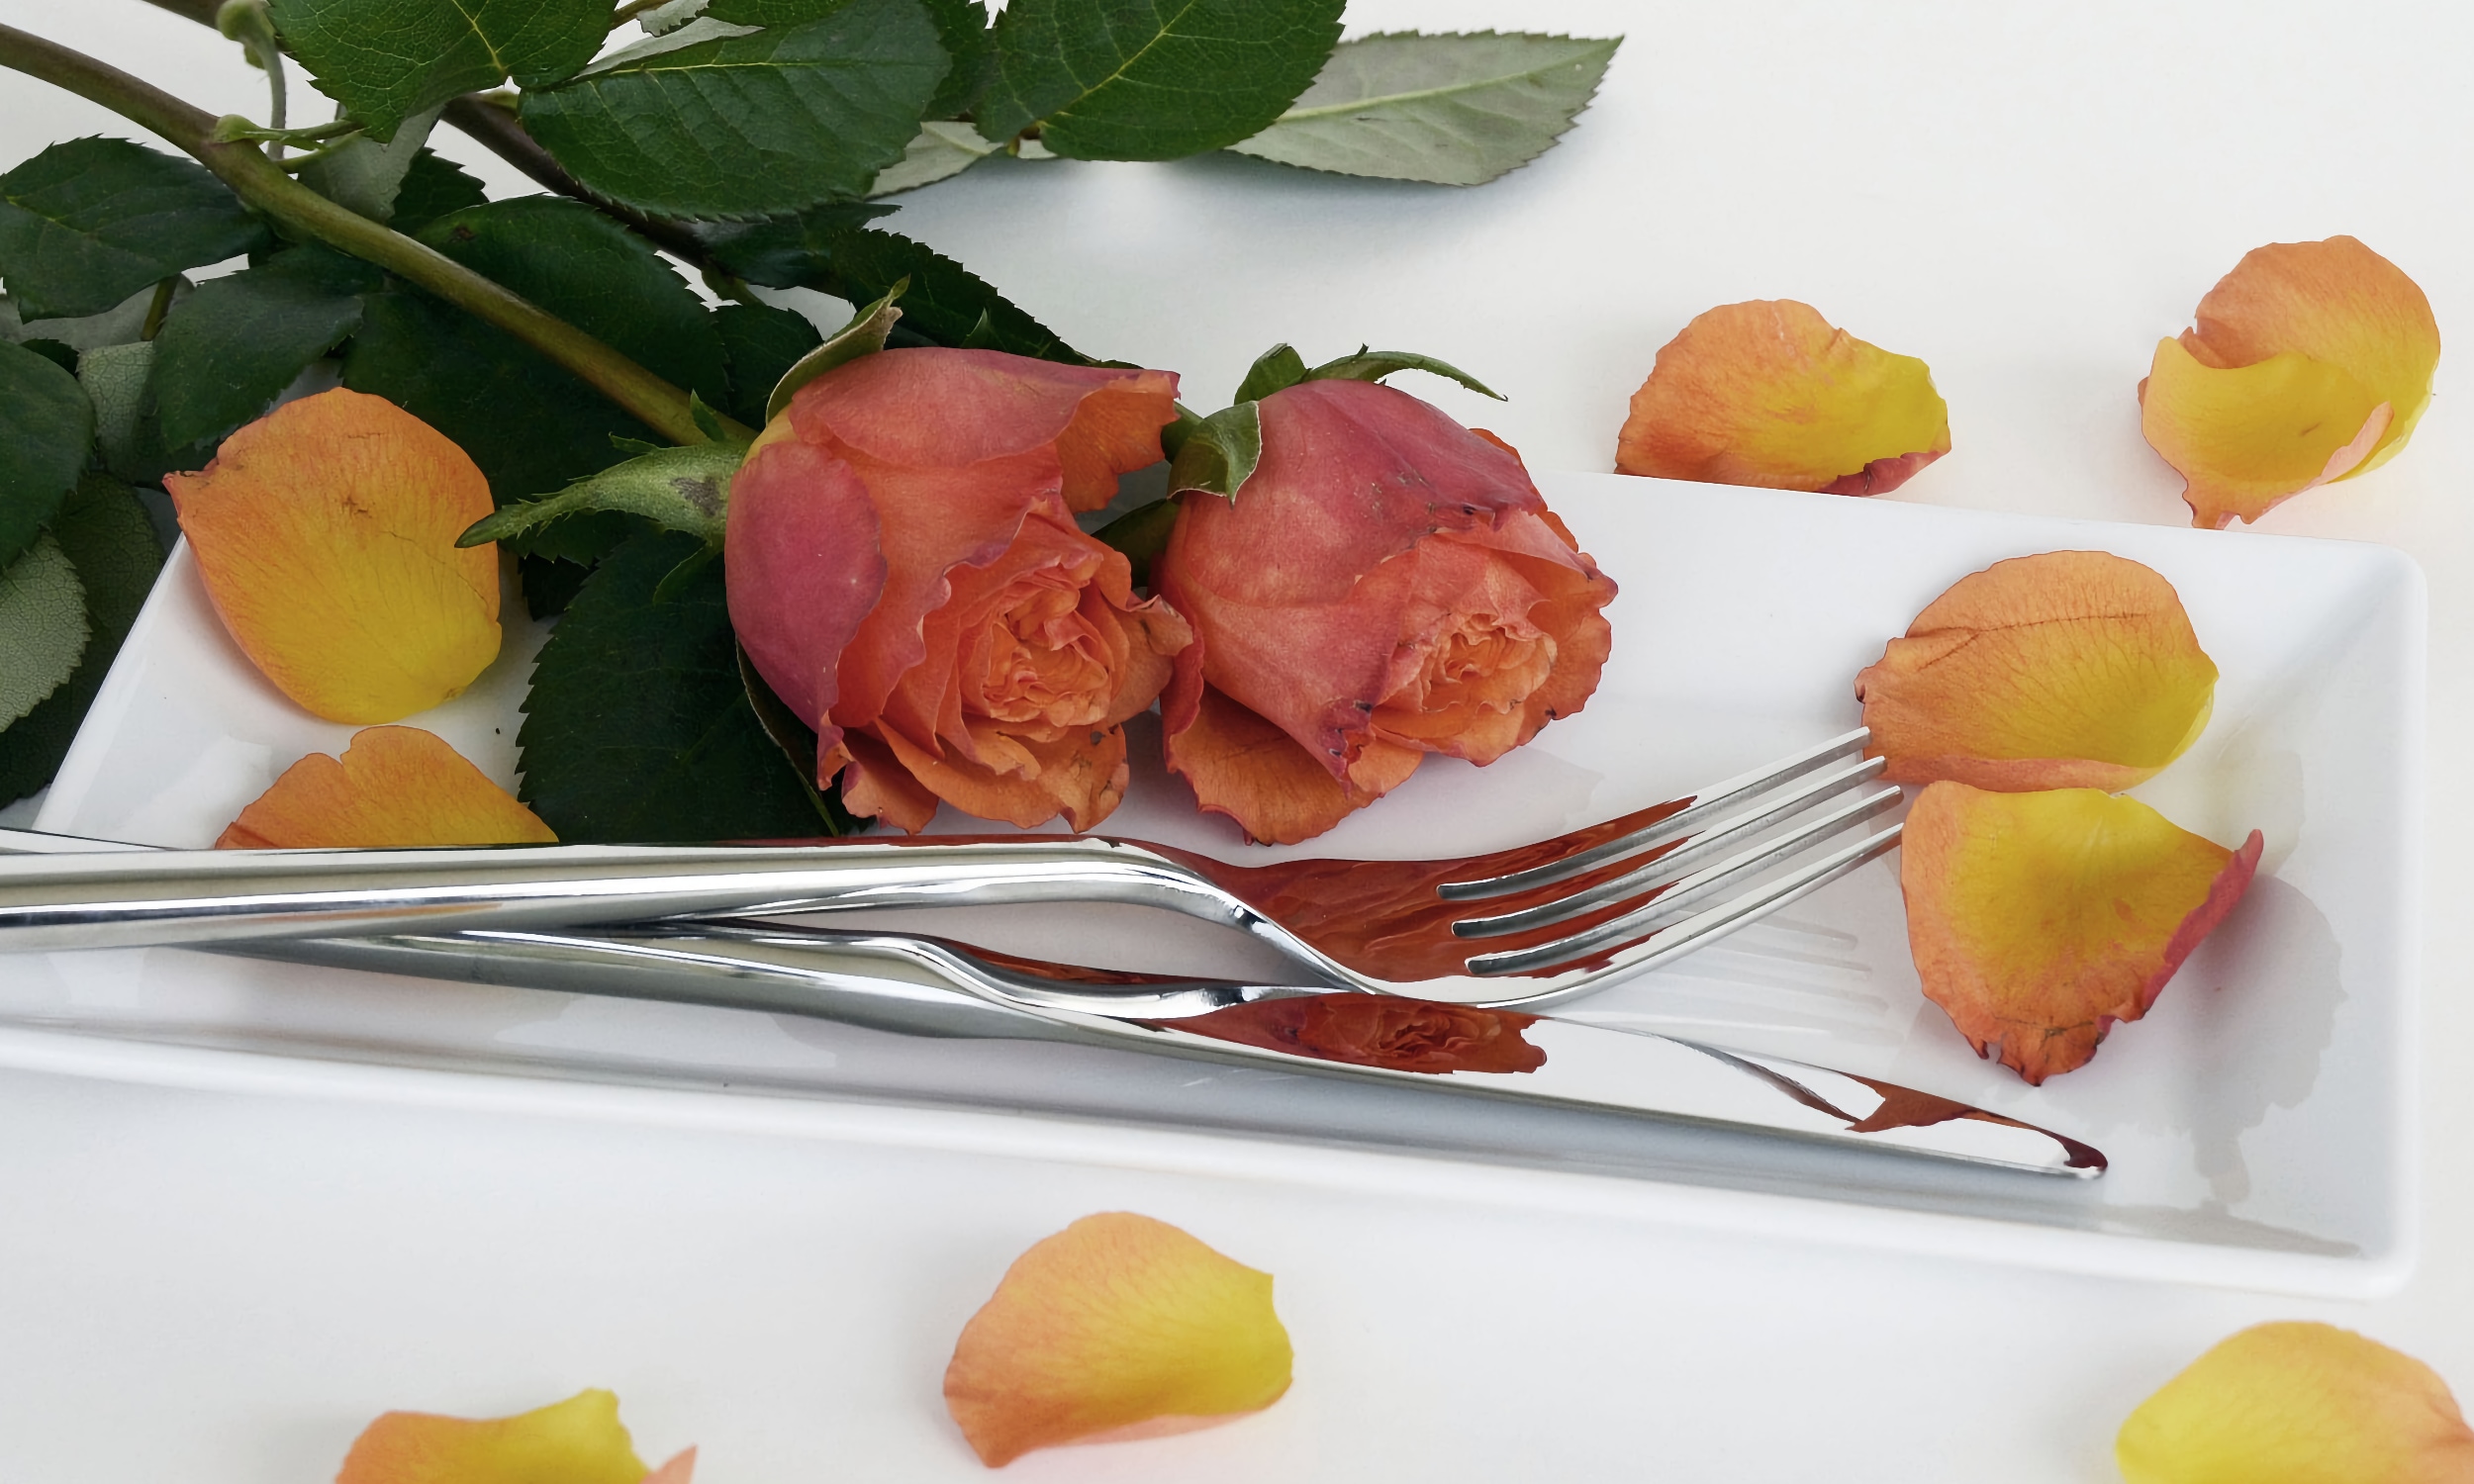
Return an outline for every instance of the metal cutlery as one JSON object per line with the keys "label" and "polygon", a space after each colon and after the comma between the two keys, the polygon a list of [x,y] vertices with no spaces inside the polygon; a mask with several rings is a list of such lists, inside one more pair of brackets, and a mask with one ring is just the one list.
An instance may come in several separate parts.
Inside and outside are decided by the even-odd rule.
{"label": "metal cutlery", "polygon": [[1830,843],[1900,803],[1861,728],[1688,795],[1534,844],[1462,859],[1415,862],[1313,860],[1242,867],[1148,842],[1100,837],[962,837],[749,846],[570,846],[428,850],[198,852],[0,858],[0,951],[235,942],[252,939],[559,929],[654,918],[772,915],[866,908],[1074,902],[1129,903],[1170,909],[1253,934],[1333,987],[1503,1008],[1548,1006],[1678,958],[1796,899],[1893,848],[1900,826],[1875,827],[1848,844]]}

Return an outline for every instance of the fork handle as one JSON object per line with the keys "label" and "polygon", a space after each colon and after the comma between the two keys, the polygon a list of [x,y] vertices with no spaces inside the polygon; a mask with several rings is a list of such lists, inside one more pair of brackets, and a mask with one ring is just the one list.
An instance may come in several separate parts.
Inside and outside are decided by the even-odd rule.
{"label": "fork handle", "polygon": [[[416,850],[179,851],[0,855],[0,952],[230,943],[250,940],[572,927],[689,915],[779,913],[882,907],[1105,901],[1162,907],[1227,925],[1243,925],[1236,905],[1188,869],[1140,845],[1094,837],[1025,837],[954,842],[856,841],[826,845],[718,847],[548,846]],[[0,830],[0,850],[58,851],[58,837]]]}

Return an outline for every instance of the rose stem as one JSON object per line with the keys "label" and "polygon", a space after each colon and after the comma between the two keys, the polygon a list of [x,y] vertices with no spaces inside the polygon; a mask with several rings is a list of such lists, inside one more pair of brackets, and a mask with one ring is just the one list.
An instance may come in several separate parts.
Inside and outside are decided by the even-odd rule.
{"label": "rose stem", "polygon": [[[428,247],[339,206],[295,181],[251,143],[215,141],[216,120],[203,111],[98,59],[9,26],[0,26],[0,63],[108,107],[191,154],[249,204],[288,228],[384,268],[529,344],[609,397],[613,402],[676,444],[709,442],[690,412],[688,394],[599,340]],[[733,436],[752,437],[752,431],[724,418],[723,427]]]}

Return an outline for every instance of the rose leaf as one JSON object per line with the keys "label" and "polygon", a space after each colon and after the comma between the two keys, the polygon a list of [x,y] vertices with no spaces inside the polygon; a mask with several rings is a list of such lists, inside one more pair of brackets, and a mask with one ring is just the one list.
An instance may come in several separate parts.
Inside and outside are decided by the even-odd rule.
{"label": "rose leaf", "polygon": [[1380,34],[1345,42],[1334,51],[1311,86],[1265,131],[1227,146],[1233,151],[1322,171],[1456,185],[1479,185],[1522,165],[1552,145],[1590,101],[1621,40],[1488,33],[1447,35]]}
{"label": "rose leaf", "polygon": [[89,474],[65,497],[48,530],[78,575],[90,636],[73,674],[22,718],[0,731],[0,802],[14,801],[46,786],[56,771],[157,575],[164,558],[150,519],[131,490],[104,476]]}
{"label": "rose leaf", "polygon": [[286,46],[310,72],[320,89],[338,101],[380,141],[392,140],[405,118],[465,92],[490,89],[512,77],[521,87],[533,88],[566,78],[589,62],[609,33],[611,10],[608,0],[271,0],[271,14]]}
{"label": "rose leaf", "polygon": [[266,230],[222,183],[197,164],[118,139],[90,138],[54,144],[0,177],[0,277],[25,321],[96,316],[184,269],[220,261],[266,245]]}

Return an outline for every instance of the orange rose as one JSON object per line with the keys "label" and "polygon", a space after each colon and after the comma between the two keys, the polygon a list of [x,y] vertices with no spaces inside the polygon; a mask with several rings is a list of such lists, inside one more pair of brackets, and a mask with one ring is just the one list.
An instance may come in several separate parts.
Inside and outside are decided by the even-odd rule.
{"label": "orange rose", "polygon": [[1420,1073],[1532,1071],[1546,1063],[1545,1051],[1527,1042],[1522,1032],[1539,1017],[1501,1010],[1358,993],[1334,993],[1255,1001],[1160,1025],[1222,1040],[1354,1065]]}
{"label": "orange rose", "polygon": [[1135,601],[1126,558],[1078,530],[1073,513],[1106,505],[1120,474],[1160,460],[1159,427],[1174,419],[1175,375],[1159,371],[1072,367],[991,351],[918,347],[866,354],[808,383],[757,441],[734,481],[724,541],[730,614],[741,645],[776,694],[819,732],[818,784],[842,774],[847,807],[916,832],[944,800],[972,814],[1032,826],[1062,814],[1080,831],[1114,809],[1128,781],[1121,722],[1152,704],[1191,631],[1164,603]]}
{"label": "orange rose", "polygon": [[1602,609],[1616,593],[1547,507],[1512,449],[1415,398],[1377,383],[1337,378],[1302,381],[1260,399],[1261,458],[1232,499],[1189,490],[1167,549],[1152,567],[1153,588],[1192,624],[1195,635],[1163,701],[1169,766],[1192,783],[1202,808],[1232,816],[1253,839],[1286,844],[1318,834],[1406,780],[1428,752],[1486,764],[1528,740],[1549,720],[1577,711],[1595,688],[1611,639]]}

